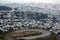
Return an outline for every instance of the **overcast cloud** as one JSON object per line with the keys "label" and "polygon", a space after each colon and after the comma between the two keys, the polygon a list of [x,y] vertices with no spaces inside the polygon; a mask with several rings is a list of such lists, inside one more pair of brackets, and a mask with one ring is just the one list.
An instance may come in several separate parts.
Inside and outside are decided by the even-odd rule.
{"label": "overcast cloud", "polygon": [[49,3],[60,3],[60,0],[0,0],[0,3],[29,3],[33,2],[38,3],[38,2]]}

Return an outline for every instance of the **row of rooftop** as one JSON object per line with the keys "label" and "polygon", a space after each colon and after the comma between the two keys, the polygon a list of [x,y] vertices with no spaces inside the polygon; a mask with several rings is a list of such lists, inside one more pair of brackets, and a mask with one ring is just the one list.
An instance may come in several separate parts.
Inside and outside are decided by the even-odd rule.
{"label": "row of rooftop", "polygon": [[[13,9],[9,11],[7,10],[8,11],[1,10],[0,13],[0,29],[2,32],[6,32],[10,30],[10,29],[13,30],[18,29],[31,28],[42,28],[52,31],[56,30],[54,29],[59,29],[59,25],[56,24],[58,24],[58,21],[57,21],[55,16],[51,14],[41,13],[35,12],[25,11],[27,12],[23,11],[23,12],[19,10],[18,10]],[[56,27],[58,26],[58,28]]]}

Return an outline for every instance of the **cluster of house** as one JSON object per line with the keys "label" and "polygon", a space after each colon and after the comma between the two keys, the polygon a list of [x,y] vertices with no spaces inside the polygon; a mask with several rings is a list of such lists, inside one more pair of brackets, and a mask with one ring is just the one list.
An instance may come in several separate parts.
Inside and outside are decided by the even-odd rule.
{"label": "cluster of house", "polygon": [[[10,11],[4,11],[2,10],[2,11],[0,11],[0,32],[7,32],[11,30],[16,30],[16,29],[24,29],[27,28],[28,29],[28,28],[43,28],[49,30],[49,31],[55,31],[55,29],[57,28],[57,25],[59,29],[59,27],[56,21],[56,18],[55,19],[53,15],[50,14],[46,16],[48,16],[48,18],[41,18],[38,16],[39,14],[37,15],[37,17],[32,14],[32,15],[29,15],[28,16],[26,14],[29,14],[29,12],[25,12],[25,13],[24,12],[20,12],[20,10],[14,10],[14,9]],[[44,16],[45,17],[43,14],[42,17]],[[33,15],[33,16],[32,15]],[[38,18],[39,17],[39,18]],[[38,20],[37,20],[38,19]],[[37,20],[37,21],[36,20]]]}

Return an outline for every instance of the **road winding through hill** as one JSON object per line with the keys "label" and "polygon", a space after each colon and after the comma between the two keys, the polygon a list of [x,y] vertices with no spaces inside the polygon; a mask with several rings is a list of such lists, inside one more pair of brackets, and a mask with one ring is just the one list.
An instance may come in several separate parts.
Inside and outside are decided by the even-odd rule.
{"label": "road winding through hill", "polygon": [[[18,32],[29,31],[34,31],[43,32],[41,33],[43,34],[34,36],[22,37],[17,37],[17,39],[22,39],[20,38],[25,39],[34,39],[42,37],[50,36],[51,34],[52,33],[46,30],[40,29],[25,29],[23,30],[18,30],[14,31],[15,33]],[[13,39],[12,38],[8,36],[6,39],[9,40],[15,40]]]}

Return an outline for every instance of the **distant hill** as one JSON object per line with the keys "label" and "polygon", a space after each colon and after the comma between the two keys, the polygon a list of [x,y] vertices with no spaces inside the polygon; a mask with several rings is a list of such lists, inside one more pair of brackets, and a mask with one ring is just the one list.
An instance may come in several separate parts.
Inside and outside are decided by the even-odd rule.
{"label": "distant hill", "polygon": [[11,7],[17,8],[22,11],[26,11],[27,9],[27,11],[36,12],[49,14],[55,15],[57,18],[57,20],[60,20],[60,4],[53,4],[41,3],[20,3],[22,4],[16,3],[10,3],[8,4],[3,5],[9,7],[13,8]]}
{"label": "distant hill", "polygon": [[4,6],[0,6],[0,11],[3,10],[9,10],[7,11],[12,10],[12,8]]}
{"label": "distant hill", "polygon": [[9,4],[5,4],[5,6],[18,8],[21,10],[25,11],[25,10],[37,12],[50,13],[56,15],[58,14],[56,13],[60,13],[60,4],[53,4],[41,3],[20,3],[22,4],[16,3],[11,3]]}

